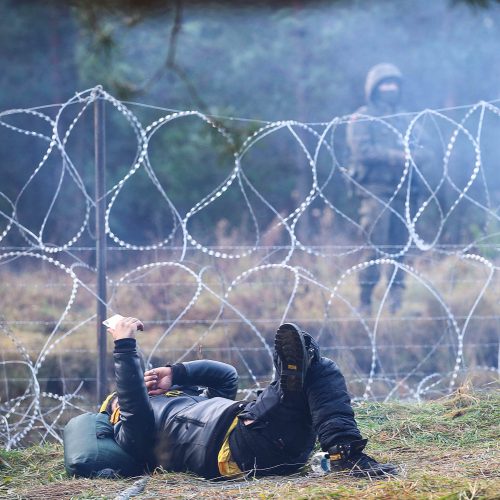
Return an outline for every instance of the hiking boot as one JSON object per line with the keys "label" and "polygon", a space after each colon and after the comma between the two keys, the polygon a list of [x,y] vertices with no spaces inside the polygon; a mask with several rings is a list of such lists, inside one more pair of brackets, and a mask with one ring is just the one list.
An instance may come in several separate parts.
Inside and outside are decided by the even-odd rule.
{"label": "hiking boot", "polygon": [[319,361],[321,356],[319,344],[317,342],[311,335],[306,332],[302,331],[303,336],[305,341],[305,345],[311,362],[314,361]]}
{"label": "hiking boot", "polygon": [[370,477],[393,476],[398,473],[398,468],[395,464],[387,463],[383,464],[379,463],[374,459],[361,451],[366,447],[367,439],[357,440],[347,444],[341,444],[331,447],[328,451],[330,459],[330,470],[333,472],[344,472],[351,476],[360,477]]}
{"label": "hiking boot", "polygon": [[292,323],[285,323],[278,328],[275,338],[275,362],[277,369],[281,388],[285,394],[289,393],[298,393],[302,391],[306,374],[311,362],[316,355],[319,360],[319,348],[311,336],[301,331],[298,326]]}

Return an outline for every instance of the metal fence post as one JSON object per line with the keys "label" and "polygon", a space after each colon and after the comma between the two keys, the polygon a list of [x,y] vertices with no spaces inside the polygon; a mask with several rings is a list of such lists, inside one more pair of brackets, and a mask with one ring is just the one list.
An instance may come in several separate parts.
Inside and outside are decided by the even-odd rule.
{"label": "metal fence post", "polygon": [[94,102],[94,134],[95,156],[95,206],[96,246],[97,292],[97,348],[98,352],[97,369],[97,403],[102,402],[107,393],[107,372],[106,367],[107,345],[107,337],[106,328],[102,323],[106,318],[107,309],[106,304],[107,300],[106,287],[106,249],[105,216],[106,204],[105,191],[105,103],[103,99],[97,98]]}

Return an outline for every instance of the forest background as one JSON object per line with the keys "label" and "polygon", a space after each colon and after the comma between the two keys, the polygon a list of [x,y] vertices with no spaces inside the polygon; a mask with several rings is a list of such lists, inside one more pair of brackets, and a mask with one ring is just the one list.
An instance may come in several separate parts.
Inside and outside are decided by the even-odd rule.
{"label": "forest background", "polygon": [[[295,120],[303,122],[324,122],[352,112],[364,103],[364,79],[371,65],[386,61],[399,65],[404,75],[404,109],[411,111],[457,106],[500,97],[500,7],[496,1],[367,1],[363,0],[250,2],[142,1],[23,1],[3,0],[0,4],[0,52],[4,67],[0,75],[0,111],[63,102],[79,91],[98,85],[118,98],[166,108],[195,109],[208,114],[246,118],[250,121],[219,120],[235,138],[244,139],[262,124],[257,120]],[[227,174],[233,152],[214,138],[209,128],[188,123],[156,139],[153,155],[159,181],[166,186],[175,205],[187,210],[205,194],[206,186]],[[281,200],[284,211],[304,196],[310,168],[289,139],[253,150],[251,175],[257,189],[265,189],[271,203]],[[44,144],[34,147],[22,135],[3,130],[0,145],[2,191],[14,200],[39,160]],[[162,211],[154,211],[155,203],[148,194],[149,184],[134,183],[134,194],[122,208],[119,235],[132,240],[131,228],[136,224],[149,228],[153,240],[165,231]],[[110,112],[107,121],[107,174],[110,182],[123,176],[134,159],[136,144],[124,120]],[[37,198],[17,210],[26,227],[38,226],[50,203],[52,192],[49,178],[37,185]],[[91,183],[93,155],[92,133],[80,133],[72,151]],[[225,234],[242,224],[239,213],[225,213],[222,207],[199,219],[200,227],[211,227],[226,218]],[[344,182],[331,187],[336,205],[351,215],[356,215],[356,200],[349,197]],[[65,214],[79,218],[78,205],[69,203],[73,194],[67,190]],[[341,161],[347,158],[341,129],[336,151]],[[460,215],[456,222],[463,227],[477,224],[477,219]],[[500,176],[493,172],[489,180],[492,191],[499,190]],[[443,241],[455,241],[462,237],[447,230]],[[313,224],[309,219],[323,215],[314,210],[304,218],[304,225]],[[46,230],[61,233],[65,224],[63,220]],[[469,166],[455,167],[459,178]],[[497,152],[489,150],[488,157],[495,157]],[[487,147],[496,147],[496,140]]]}
{"label": "forest background", "polygon": [[[364,103],[364,82],[368,69],[381,61],[397,64],[404,75],[403,104],[407,111],[456,107],[447,114],[460,121],[470,104],[500,98],[500,4],[494,1],[363,0],[246,2],[146,1],[56,1],[0,1],[0,53],[4,69],[0,74],[0,110],[33,107],[65,102],[77,92],[99,85],[126,104],[146,124],[172,110],[197,110],[209,115],[235,139],[237,147],[267,121],[290,120],[318,124],[351,113]],[[148,153],[159,181],[183,215],[234,168],[234,150],[210,127],[196,119],[179,120],[152,139]],[[401,381],[422,360],[427,360],[418,376],[449,372],[454,366],[458,343],[440,304],[419,285],[410,282],[400,318],[389,318],[376,340],[389,348],[383,353],[396,381]],[[470,322],[467,317],[484,283],[484,269],[471,269],[460,257],[426,254],[415,265],[429,274],[457,316],[460,328],[465,325],[474,333],[468,336],[468,365],[498,369],[498,289],[492,283]],[[70,285],[52,284],[54,274],[48,265],[36,271],[28,259],[19,259],[4,268],[2,303],[16,334],[36,356],[44,345],[66,302]],[[304,199],[311,184],[311,167],[291,136],[275,132],[272,141],[260,141],[245,158],[247,175],[257,191],[284,214],[290,213]],[[79,193],[66,175],[55,207],[51,207],[56,178],[49,174],[36,177],[16,206],[18,221],[37,234],[50,207],[54,215],[45,227],[44,242],[67,241],[80,226],[85,204],[76,202]],[[111,229],[125,241],[144,246],[168,236],[167,214],[143,172],[139,172],[111,213]],[[195,283],[180,272],[157,273],[157,281],[173,286],[167,292],[141,290],[141,300],[129,290],[114,304],[118,311],[138,310],[151,321],[152,336],[144,337],[147,349],[183,308]],[[93,381],[96,351],[88,348],[94,325],[86,325],[70,342],[59,344],[40,369],[40,378],[53,393],[71,392],[82,379]],[[237,189],[225,193],[223,202],[203,210],[189,228],[206,245],[253,244],[252,226],[242,205]],[[458,245],[495,260],[498,252],[498,223],[465,198],[447,221],[437,246]],[[0,133],[1,190],[11,201],[17,198],[46,150],[47,144],[2,126]],[[266,341],[271,344],[279,304],[286,304],[294,280],[277,274],[264,276],[262,284],[239,291],[238,304],[250,318],[265,319]],[[323,340],[349,377],[370,371],[371,349],[363,329],[349,320],[326,328]],[[106,104],[106,175],[109,188],[128,172],[136,157],[137,141],[124,117]],[[297,236],[313,245],[360,245],[357,229],[321,206],[312,205],[298,223]],[[83,115],[66,148],[91,193],[94,180],[94,134],[92,113]],[[203,340],[206,354],[246,368],[233,349],[235,344],[257,349],[261,343],[236,322]],[[486,116],[481,152],[492,207],[497,207],[500,194],[498,116]],[[204,297],[190,313],[183,328],[163,345],[168,352],[185,352],[204,331],[218,304]],[[304,326],[315,328],[331,304],[318,291],[315,296],[305,285],[295,311],[297,318],[317,318]],[[325,259],[313,263],[301,254],[293,264],[314,269],[332,288],[342,272],[357,262],[358,254],[341,262]],[[462,134],[448,174],[462,190],[474,165],[474,152]],[[358,200],[340,175],[324,191],[338,209],[357,221]],[[129,265],[143,263],[139,255],[114,252],[108,262],[113,278]],[[270,362],[257,351],[247,354],[253,372],[263,379],[269,375]],[[71,321],[92,316],[96,299],[89,295],[73,307]],[[30,115],[3,118],[10,124],[32,131],[39,125]],[[342,126],[335,139],[336,158],[346,167],[348,159]],[[13,395],[22,392],[23,377],[4,367],[4,379],[15,385]],[[431,212],[420,221],[422,234],[432,234],[437,223]],[[354,276],[341,291],[354,304],[358,304]],[[3,242],[16,248],[27,243],[13,230]],[[237,262],[230,271],[236,275],[256,264],[256,260]],[[436,171],[442,175],[444,148],[436,149]],[[485,204],[484,195],[476,182],[468,194]],[[336,303],[333,318],[343,318],[353,312]],[[265,233],[264,244],[279,245],[285,242]],[[95,244],[91,230],[77,244]],[[227,261],[216,265],[218,274],[229,273]],[[473,245],[487,234],[490,247]],[[60,129],[74,118],[69,107]],[[50,159],[47,167],[60,168],[60,159]],[[10,206],[0,197],[0,209],[8,214]],[[442,130],[447,145],[452,128]],[[448,343],[435,349],[437,338]],[[446,191],[441,201],[449,209]],[[269,228],[277,221],[269,217]]]}

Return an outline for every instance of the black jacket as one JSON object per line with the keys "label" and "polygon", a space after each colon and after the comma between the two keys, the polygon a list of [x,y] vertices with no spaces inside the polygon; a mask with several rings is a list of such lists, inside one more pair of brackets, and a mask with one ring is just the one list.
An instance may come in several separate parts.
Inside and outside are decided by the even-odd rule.
{"label": "black jacket", "polygon": [[[219,477],[217,462],[217,456],[226,432],[234,418],[244,407],[246,403],[234,401],[238,383],[237,371],[231,366],[223,363],[208,360],[187,362],[173,366],[173,390],[181,390],[182,394],[174,396],[164,395],[149,397],[144,383],[140,360],[133,338],[115,342],[114,359],[117,390],[120,407],[120,420],[115,426],[115,441],[126,451],[149,468],[160,466],[171,471],[190,471],[207,478]],[[201,395],[196,386],[202,386],[206,388]]]}

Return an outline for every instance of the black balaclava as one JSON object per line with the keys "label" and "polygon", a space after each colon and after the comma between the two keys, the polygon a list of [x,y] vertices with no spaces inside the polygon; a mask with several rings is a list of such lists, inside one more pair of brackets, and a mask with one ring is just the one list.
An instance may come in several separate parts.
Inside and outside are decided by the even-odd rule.
{"label": "black balaclava", "polygon": [[[373,93],[374,100],[383,103],[392,107],[394,107],[398,105],[401,99],[401,89],[400,82],[395,79],[388,79],[381,81]],[[397,89],[383,90],[380,89],[381,84],[388,82],[393,82],[397,85]]]}

